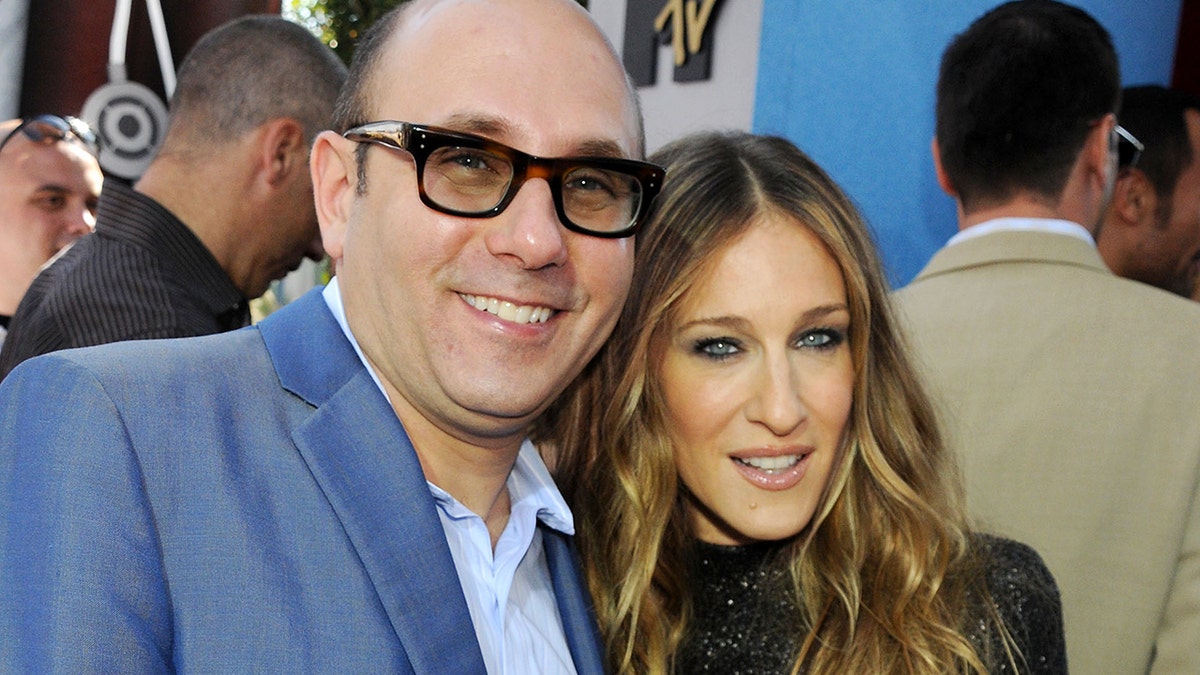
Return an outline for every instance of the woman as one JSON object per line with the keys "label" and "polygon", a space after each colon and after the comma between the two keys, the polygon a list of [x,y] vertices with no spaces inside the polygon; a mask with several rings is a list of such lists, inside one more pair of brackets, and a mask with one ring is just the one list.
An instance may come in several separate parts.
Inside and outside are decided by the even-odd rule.
{"label": "woman", "polygon": [[1036,553],[1017,543],[971,533],[967,525],[952,459],[943,445],[929,403],[906,357],[888,302],[886,284],[864,224],[844,194],[811,160],[785,140],[735,133],[683,138],[653,157],[669,171],[649,222],[640,234],[632,291],[616,333],[582,378],[550,414],[540,436],[559,451],[558,472],[579,521],[579,544],[612,669],[622,673],[834,673],[1065,672],[1058,589]]}

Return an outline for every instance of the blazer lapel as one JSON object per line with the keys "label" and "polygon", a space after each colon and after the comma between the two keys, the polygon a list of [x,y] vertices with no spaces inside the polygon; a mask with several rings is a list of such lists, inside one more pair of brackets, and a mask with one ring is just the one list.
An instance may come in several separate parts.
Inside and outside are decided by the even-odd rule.
{"label": "blazer lapel", "polygon": [[565,535],[548,527],[538,525],[542,534],[544,551],[568,645],[579,675],[602,675],[604,669],[599,637],[591,599],[584,587],[576,556],[569,538]]}
{"label": "blazer lapel", "polygon": [[293,431],[293,440],[336,513],[372,581],[390,621],[416,673],[486,673],[463,593],[432,497],[416,455],[399,420],[345,338],[317,290],[271,316],[259,326],[283,386],[316,407],[312,416]]}

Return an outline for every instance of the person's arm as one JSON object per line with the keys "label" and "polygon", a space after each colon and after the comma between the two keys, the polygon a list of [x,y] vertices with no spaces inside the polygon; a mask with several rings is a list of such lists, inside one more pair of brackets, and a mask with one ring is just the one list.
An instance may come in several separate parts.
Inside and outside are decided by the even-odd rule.
{"label": "person's arm", "polygon": [[1173,580],[1155,640],[1155,655],[1149,671],[1151,675],[1193,675],[1200,672],[1200,583],[1200,481],[1198,486],[1185,527],[1184,537],[1179,554]]}
{"label": "person's arm", "polygon": [[143,477],[118,408],[92,374],[55,354],[25,362],[0,384],[0,528],[0,648],[0,672],[142,673],[170,671],[172,642],[171,611],[153,516],[143,489]]}

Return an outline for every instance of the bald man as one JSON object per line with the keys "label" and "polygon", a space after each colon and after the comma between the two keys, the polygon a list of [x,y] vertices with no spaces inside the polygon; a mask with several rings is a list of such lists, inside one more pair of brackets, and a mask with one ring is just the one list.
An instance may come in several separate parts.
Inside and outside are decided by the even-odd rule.
{"label": "bald man", "polygon": [[0,124],[0,220],[0,344],[4,339],[12,316],[38,272],[55,254],[80,237],[92,231],[103,176],[94,153],[94,136],[81,121],[55,116],[44,116],[36,118],[8,120]]}
{"label": "bald man", "polygon": [[119,180],[106,181],[96,215],[96,236],[85,239],[34,281],[18,309],[0,356],[0,379],[22,361],[52,351],[130,340],[208,335],[243,327],[250,322],[249,303],[305,259],[323,258],[307,161],[313,137],[327,126],[346,69],[329,48],[302,27],[277,16],[250,16],[236,19],[208,32],[191,50],[180,67],[162,147],[139,180],[131,187]]}
{"label": "bald man", "polygon": [[[418,0],[383,18],[360,44],[336,110],[333,129],[318,136],[310,159],[317,216],[337,276],[250,329],[189,340],[130,342],[48,355],[19,365],[0,386],[0,618],[0,670],[82,672],[369,672],[492,675],[602,673],[603,665],[594,618],[572,549],[573,517],[526,432],[599,349],[616,322],[631,282],[634,235],[662,181],[662,169],[644,162],[641,115],[621,62],[591,18],[574,0]],[[613,190],[592,189],[594,176]]]}

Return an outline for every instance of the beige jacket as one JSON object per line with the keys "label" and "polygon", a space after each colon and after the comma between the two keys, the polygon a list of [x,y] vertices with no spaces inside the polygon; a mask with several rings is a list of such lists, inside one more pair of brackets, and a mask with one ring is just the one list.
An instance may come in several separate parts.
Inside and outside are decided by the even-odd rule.
{"label": "beige jacket", "polygon": [[902,319],[907,318],[911,341],[941,410],[950,441],[961,451],[970,509],[981,527],[1031,544],[1042,554],[1061,587],[1070,670],[1077,675],[1199,674],[1200,665],[1200,305],[1112,274],[1089,243],[1068,236],[1037,232],[999,232],[941,249],[912,283],[895,294]]}

